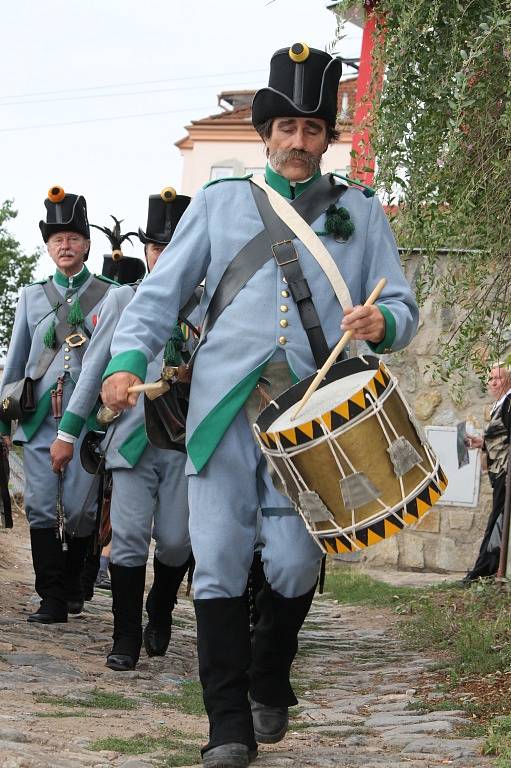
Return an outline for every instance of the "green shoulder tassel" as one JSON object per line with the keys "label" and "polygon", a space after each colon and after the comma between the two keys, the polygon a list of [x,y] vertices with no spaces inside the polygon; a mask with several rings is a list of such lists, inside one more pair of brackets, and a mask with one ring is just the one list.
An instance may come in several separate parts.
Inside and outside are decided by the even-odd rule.
{"label": "green shoulder tassel", "polygon": [[351,220],[350,215],[347,209],[341,206],[337,209],[334,203],[328,207],[326,212],[325,231],[329,234],[342,239],[347,240],[353,233],[355,229],[353,222]]}
{"label": "green shoulder tassel", "polygon": [[181,365],[183,361],[181,353],[183,348],[185,339],[182,331],[180,325],[176,325],[174,328],[171,336],[165,347],[164,354],[164,364],[170,366],[176,366]]}
{"label": "green shoulder tassel", "polygon": [[43,337],[43,342],[44,346],[50,349],[55,348],[56,340],[56,325],[54,319],[46,331]]}
{"label": "green shoulder tassel", "polygon": [[67,321],[69,325],[76,326],[82,325],[84,321],[83,315],[78,298],[77,297],[71,306],[67,317]]}

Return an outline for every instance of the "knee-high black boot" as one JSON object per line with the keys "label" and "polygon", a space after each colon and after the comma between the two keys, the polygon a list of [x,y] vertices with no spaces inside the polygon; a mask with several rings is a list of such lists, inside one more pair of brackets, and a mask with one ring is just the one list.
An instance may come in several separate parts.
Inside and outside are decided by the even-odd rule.
{"label": "knee-high black boot", "polygon": [[112,595],[112,609],[114,618],[113,647],[107,658],[106,666],[117,671],[128,671],[134,669],[139,658],[142,641],[142,613],[146,566],[128,567],[110,564]]}
{"label": "knee-high black boot", "polygon": [[83,608],[84,596],[81,580],[82,571],[83,571],[88,550],[91,544],[92,536],[90,535],[86,537],[66,537],[67,548],[68,547],[65,560],[65,576],[66,594],[68,605],[68,612],[71,614],[80,614]]}
{"label": "knee-high black boot", "polygon": [[49,624],[67,622],[67,604],[65,586],[65,556],[60,539],[57,537],[55,528],[31,528],[30,533],[33,565],[35,573],[35,589],[41,599],[40,608],[28,617],[29,622]]}
{"label": "knee-high black boot", "polygon": [[258,598],[260,616],[254,630],[252,648],[252,661],[250,669],[250,692],[256,740],[263,743],[274,743],[282,739],[286,733],[288,720],[287,708],[298,703],[289,679],[291,666],[298,648],[298,633],[309,610],[315,591],[315,587],[305,594],[295,598],[286,598],[274,591],[267,583]]}
{"label": "knee-high black boot", "polygon": [[189,567],[190,558],[180,566],[166,566],[154,556],[154,580],[146,601],[146,608],[149,618],[149,622],[144,631],[144,645],[148,656],[165,656],[170,640],[172,623],[172,611],[177,602],[177,594],[182,581]]}
{"label": "knee-high black boot", "polygon": [[95,553],[92,542],[86,554],[85,562],[80,575],[80,583],[83,594],[84,601],[91,601],[94,595],[94,587],[100,566],[101,549],[98,545]]}
{"label": "knee-high black boot", "polygon": [[[246,602],[243,597],[203,599],[194,600],[197,622],[197,641],[200,679],[202,684],[204,701],[210,724],[210,739],[203,751],[205,765],[217,766],[230,765],[248,766],[248,759],[255,754],[256,746],[254,738],[251,711],[248,700],[248,672],[250,661],[249,623]],[[216,748],[230,745],[246,745],[246,756],[239,758],[240,762],[215,762]]]}

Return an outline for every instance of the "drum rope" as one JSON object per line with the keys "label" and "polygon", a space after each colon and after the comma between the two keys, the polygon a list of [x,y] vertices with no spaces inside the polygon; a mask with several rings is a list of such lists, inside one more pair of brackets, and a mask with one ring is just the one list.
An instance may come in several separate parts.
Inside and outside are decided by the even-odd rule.
{"label": "drum rope", "polygon": [[[383,409],[376,409],[376,400],[373,395],[369,391],[368,396],[374,411],[374,414],[378,422],[387,442],[389,449],[392,443],[383,423],[383,416],[387,421],[388,425],[394,434],[396,440],[399,436],[388,416]],[[404,485],[402,476],[398,476],[398,480],[400,488],[402,502],[404,503],[405,493]],[[404,504],[405,512],[407,513],[406,504]],[[396,389],[398,386],[396,382]]]}
{"label": "drum rope", "polygon": [[[308,491],[310,490],[301,475],[298,469],[294,465],[289,455],[282,446],[279,435],[276,433],[276,439],[279,450],[279,455],[288,469],[297,487],[297,491],[303,490]],[[302,486],[300,489],[300,483],[301,482]]]}
{"label": "drum rope", "polygon": [[[368,392],[370,398],[373,402],[374,412],[379,422],[390,448],[391,442],[381,421],[380,414],[384,417],[388,425],[394,434],[394,435],[397,440],[400,436],[395,429],[389,417],[384,409],[374,407],[374,402],[377,402],[371,392]],[[415,427],[414,421],[410,418],[411,412],[406,401],[402,395],[400,389],[397,379],[391,376],[392,381],[396,384],[394,388],[401,401],[404,406],[411,423]],[[427,444],[421,443],[429,460],[431,468],[433,467],[434,463],[429,452]],[[420,464],[416,464],[417,468],[423,473],[425,477],[429,477],[429,472]],[[416,428],[416,431],[420,440],[420,434]]]}

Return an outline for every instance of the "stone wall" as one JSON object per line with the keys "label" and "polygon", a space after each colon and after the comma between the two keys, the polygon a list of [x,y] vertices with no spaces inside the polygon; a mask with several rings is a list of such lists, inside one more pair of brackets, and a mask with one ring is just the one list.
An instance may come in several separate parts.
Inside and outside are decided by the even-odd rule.
{"label": "stone wall", "polygon": [[[473,565],[491,508],[491,490],[486,473],[482,472],[477,508],[469,508],[437,505],[417,525],[402,532],[398,535],[366,550],[356,558],[376,566],[384,566],[407,570],[422,570],[443,572],[467,570]],[[460,421],[468,419],[481,428],[489,412],[490,398],[486,395],[477,379],[467,374],[466,385],[461,397],[452,386],[433,379],[430,368],[432,357],[437,351],[439,337],[452,326],[453,314],[450,309],[438,309],[431,300],[422,309],[418,334],[406,350],[382,357],[398,380],[405,395],[423,425],[454,426]],[[406,266],[407,276],[412,284],[417,263],[411,260]]]}

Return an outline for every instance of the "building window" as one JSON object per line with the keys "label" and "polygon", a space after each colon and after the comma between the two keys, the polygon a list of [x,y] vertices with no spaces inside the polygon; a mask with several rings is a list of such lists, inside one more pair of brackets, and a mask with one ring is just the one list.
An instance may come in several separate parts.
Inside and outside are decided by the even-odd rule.
{"label": "building window", "polygon": [[348,93],[343,93],[341,99],[340,115],[341,119],[345,119],[349,117],[349,98]]}
{"label": "building window", "polygon": [[234,175],[234,170],[232,166],[212,166],[210,174],[210,180],[214,180],[222,178],[231,177]]}
{"label": "building window", "polygon": [[262,167],[246,167],[245,169],[245,173],[248,174],[258,175],[263,174],[265,169]]}

